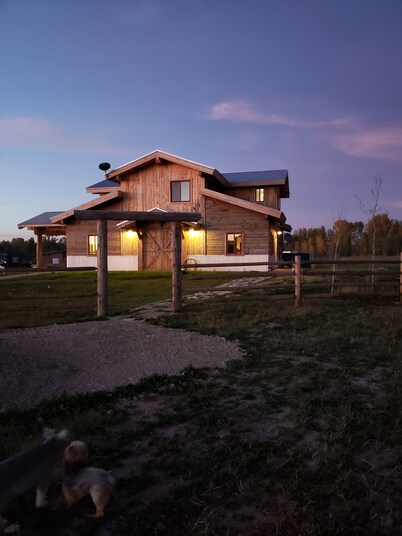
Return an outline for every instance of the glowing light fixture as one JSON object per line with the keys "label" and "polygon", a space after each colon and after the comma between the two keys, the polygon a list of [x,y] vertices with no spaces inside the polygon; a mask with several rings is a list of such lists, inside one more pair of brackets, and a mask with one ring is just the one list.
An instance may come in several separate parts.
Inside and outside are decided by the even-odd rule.
{"label": "glowing light fixture", "polygon": [[200,236],[201,231],[191,228],[188,231],[188,236],[191,238],[196,238]]}
{"label": "glowing light fixture", "polygon": [[133,238],[137,235],[136,231],[135,231],[131,229],[130,228],[127,232],[128,239],[129,238]]}

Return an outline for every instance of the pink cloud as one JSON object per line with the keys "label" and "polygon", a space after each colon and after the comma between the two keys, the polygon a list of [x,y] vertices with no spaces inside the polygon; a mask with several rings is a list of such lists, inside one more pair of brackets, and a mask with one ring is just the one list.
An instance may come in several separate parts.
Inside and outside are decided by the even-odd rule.
{"label": "pink cloud", "polygon": [[52,125],[46,120],[38,118],[22,117],[0,117],[0,145],[7,146],[38,149],[47,151],[67,153],[76,153],[80,154],[104,152],[106,154],[126,154],[127,148],[114,146],[100,136],[98,129],[84,133],[81,128],[79,135],[75,132],[71,133]]}
{"label": "pink cloud", "polygon": [[279,114],[258,112],[254,110],[251,104],[246,101],[239,100],[235,101],[228,101],[216,104],[211,107],[210,119],[215,120],[225,120],[235,122],[241,122],[258,124],[263,125],[272,124],[297,127],[312,128],[341,125],[350,122],[350,118],[341,117],[330,120],[317,121],[301,119]]}
{"label": "pink cloud", "polygon": [[44,140],[48,141],[48,140],[57,138],[59,134],[55,128],[50,125],[47,121],[39,119],[35,119],[24,117],[12,117],[10,118],[0,118],[0,143],[6,145],[36,145],[41,144]]}
{"label": "pink cloud", "polygon": [[350,133],[338,136],[334,140],[334,147],[339,150],[352,156],[359,157],[366,157],[383,159],[387,160],[402,161],[402,128],[394,127],[379,127],[359,131],[354,133]]}

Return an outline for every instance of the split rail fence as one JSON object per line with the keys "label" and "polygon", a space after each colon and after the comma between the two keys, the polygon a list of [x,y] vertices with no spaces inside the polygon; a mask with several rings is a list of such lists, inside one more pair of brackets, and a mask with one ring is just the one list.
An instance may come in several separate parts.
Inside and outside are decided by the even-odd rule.
{"label": "split rail fence", "polygon": [[[399,257],[369,260],[365,259],[349,259],[302,261],[300,256],[296,256],[294,262],[258,263],[240,263],[235,266],[251,270],[256,267],[267,266],[267,272],[253,271],[232,273],[230,278],[253,278],[252,284],[238,285],[234,282],[229,285],[216,287],[212,286],[189,286],[189,282],[216,278],[220,272],[208,272],[198,273],[198,270],[209,269],[221,270],[233,268],[233,264],[226,263],[214,264],[183,264],[182,267],[186,274],[186,303],[191,303],[197,297],[197,293],[211,293],[211,299],[222,301],[269,300],[278,299],[294,299],[296,308],[301,305],[303,296],[310,298],[319,298],[343,296],[386,296],[395,297],[402,305],[402,252]],[[173,304],[173,311],[178,312],[181,308],[181,303]]]}

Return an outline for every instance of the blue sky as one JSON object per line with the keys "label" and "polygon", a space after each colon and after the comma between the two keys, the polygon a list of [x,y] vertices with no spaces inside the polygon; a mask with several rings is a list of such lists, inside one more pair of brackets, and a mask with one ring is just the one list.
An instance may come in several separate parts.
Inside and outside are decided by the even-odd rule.
{"label": "blue sky", "polygon": [[133,0],[0,0],[0,240],[33,234],[16,228],[18,223],[45,211],[66,210],[91,199],[84,188],[103,179],[97,164],[107,160],[115,168],[157,148],[229,172],[286,168],[289,172],[291,197],[281,205],[292,228],[330,226],[338,218],[367,221],[358,199],[370,206],[374,175],[382,175],[379,209],[402,220],[402,0]]}

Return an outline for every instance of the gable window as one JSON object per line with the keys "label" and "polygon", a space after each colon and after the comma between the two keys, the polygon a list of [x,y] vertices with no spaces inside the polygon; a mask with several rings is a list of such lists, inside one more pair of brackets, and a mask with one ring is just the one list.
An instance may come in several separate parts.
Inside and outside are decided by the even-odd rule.
{"label": "gable window", "polygon": [[255,191],[255,201],[258,202],[264,202],[265,198],[265,189],[263,188],[256,188]]}
{"label": "gable window", "polygon": [[242,233],[226,233],[226,255],[242,255],[243,251],[243,237]]}
{"label": "gable window", "polygon": [[96,235],[89,235],[88,238],[88,255],[97,255],[98,249],[98,236]]}
{"label": "gable window", "polygon": [[183,202],[190,201],[190,181],[171,181],[171,202]]}

